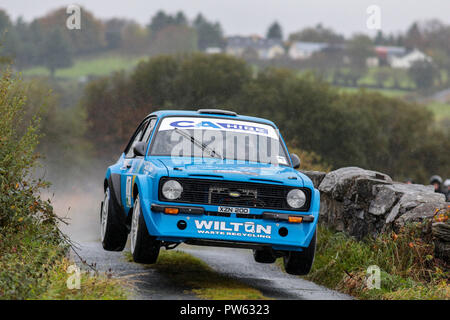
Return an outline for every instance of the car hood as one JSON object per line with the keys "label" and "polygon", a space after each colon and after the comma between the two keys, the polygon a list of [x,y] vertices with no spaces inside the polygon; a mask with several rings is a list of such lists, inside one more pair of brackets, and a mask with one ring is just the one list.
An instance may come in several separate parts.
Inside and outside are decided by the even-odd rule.
{"label": "car hood", "polygon": [[228,160],[224,164],[222,160],[212,159],[191,159],[166,157],[157,159],[168,169],[169,176],[173,177],[223,179],[227,180],[255,182],[304,186],[305,182],[305,176],[299,172],[290,167],[267,164],[253,163],[242,163],[242,161],[234,161]]}

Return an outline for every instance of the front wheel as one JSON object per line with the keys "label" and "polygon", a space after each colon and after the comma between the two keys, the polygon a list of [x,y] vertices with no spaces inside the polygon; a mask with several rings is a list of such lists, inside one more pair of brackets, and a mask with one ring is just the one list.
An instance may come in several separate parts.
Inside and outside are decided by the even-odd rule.
{"label": "front wheel", "polygon": [[112,251],[122,251],[125,247],[128,235],[126,227],[122,225],[117,215],[118,213],[114,211],[113,203],[111,198],[109,186],[105,191],[104,200],[101,205],[100,222],[100,233],[102,245],[105,250]]}
{"label": "front wheel", "polygon": [[134,262],[140,263],[151,264],[156,262],[159,254],[160,248],[160,242],[150,235],[147,228],[142,212],[140,202],[139,195],[137,195],[134,204],[132,216],[132,222],[130,235],[130,239],[131,251],[133,258]]}
{"label": "front wheel", "polygon": [[287,255],[284,258],[284,268],[288,274],[299,275],[307,275],[311,269],[313,264],[316,246],[316,230],[310,243],[309,246],[302,251],[289,251]]}

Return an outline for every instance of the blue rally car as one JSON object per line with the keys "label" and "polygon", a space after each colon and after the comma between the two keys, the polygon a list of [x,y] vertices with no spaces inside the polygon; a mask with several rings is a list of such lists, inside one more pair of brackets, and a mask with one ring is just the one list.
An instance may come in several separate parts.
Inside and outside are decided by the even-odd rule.
{"label": "blue rally car", "polygon": [[231,111],[212,109],[203,109],[196,111],[160,111],[150,114],[141,122],[117,162],[107,169],[104,184],[104,199],[101,205],[101,238],[104,250],[123,251],[130,233],[131,252],[136,263],[156,263],[161,246],[171,250],[181,243],[196,245],[218,246],[253,249],[254,261],[262,263],[273,263],[277,257],[283,257],[285,269],[288,273],[302,275],[308,273],[313,263],[316,243],[316,229],[319,213],[320,194],[309,178],[296,170],[300,165],[300,159],[294,154],[289,154],[277,127],[270,121],[264,119],[239,115]]}

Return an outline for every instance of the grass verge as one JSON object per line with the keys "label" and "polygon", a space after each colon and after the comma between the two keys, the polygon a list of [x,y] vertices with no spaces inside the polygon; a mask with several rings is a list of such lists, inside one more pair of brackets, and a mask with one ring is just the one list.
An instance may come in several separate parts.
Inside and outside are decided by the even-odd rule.
{"label": "grass verge", "polygon": [[80,300],[127,299],[127,292],[119,280],[110,278],[107,274],[80,272],[80,289],[69,289],[66,282],[73,273],[68,273],[68,267],[73,263],[66,258],[67,248],[55,235],[53,226],[48,226],[44,224],[36,223],[30,225],[24,224],[13,232],[1,232],[0,237],[0,299],[61,300]]}
{"label": "grass verge", "polygon": [[50,271],[50,284],[47,289],[37,298],[47,300],[125,300],[128,296],[128,292],[121,280],[112,278],[107,274],[94,273],[94,274],[82,271],[80,281],[80,289],[69,289],[67,286],[67,281],[68,275],[67,270],[72,263],[66,259],[62,259],[56,263],[54,268]]}
{"label": "grass verge", "polygon": [[[314,265],[310,273],[303,278],[350,295],[360,299],[385,299],[389,300],[420,299],[450,299],[449,270],[443,261],[433,257],[434,247],[421,239],[419,235],[422,225],[416,225],[407,228],[398,234],[382,235],[376,239],[366,239],[360,242],[341,232],[336,232],[324,226],[318,226],[318,241]],[[381,278],[380,289],[368,289],[366,284],[367,280],[366,269],[373,264],[381,268]],[[282,259],[277,259],[277,264],[282,266]]]}
{"label": "grass verge", "polygon": [[[169,250],[171,251],[161,250],[157,263],[148,267],[155,269],[168,278],[187,287],[200,298],[214,300],[260,300],[267,299],[260,291],[241,282],[223,275],[216,272],[201,260],[187,253],[176,250]],[[133,261],[130,252],[126,252],[125,254],[128,261]]]}

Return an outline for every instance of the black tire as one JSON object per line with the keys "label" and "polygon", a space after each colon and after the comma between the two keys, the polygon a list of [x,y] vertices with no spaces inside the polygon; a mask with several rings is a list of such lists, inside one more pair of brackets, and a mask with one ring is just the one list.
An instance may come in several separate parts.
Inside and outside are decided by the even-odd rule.
{"label": "black tire", "polygon": [[289,251],[287,255],[284,258],[284,268],[288,274],[297,275],[307,275],[310,271],[313,264],[316,246],[316,230],[310,243],[309,246],[302,251],[301,252],[297,251]]}
{"label": "black tire", "polygon": [[108,187],[105,192],[104,200],[101,204],[100,216],[101,238],[102,245],[105,250],[110,251],[122,251],[126,245],[127,239],[128,234],[127,229],[120,220],[118,216],[118,212],[114,211],[114,206],[109,187]]}
{"label": "black tire", "polygon": [[134,203],[132,221],[130,237],[131,243],[131,252],[133,257],[133,261],[138,263],[151,264],[156,263],[160,250],[161,242],[154,237],[149,234],[141,209],[140,204],[139,194],[138,194]]}
{"label": "black tire", "polygon": [[259,263],[274,263],[276,260],[276,258],[271,249],[254,249],[253,252],[254,260]]}

